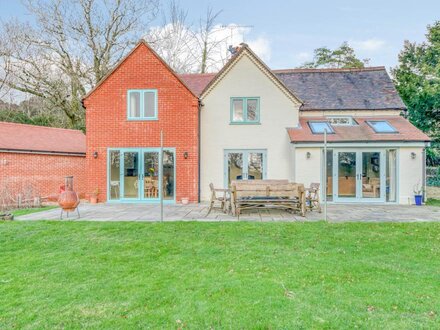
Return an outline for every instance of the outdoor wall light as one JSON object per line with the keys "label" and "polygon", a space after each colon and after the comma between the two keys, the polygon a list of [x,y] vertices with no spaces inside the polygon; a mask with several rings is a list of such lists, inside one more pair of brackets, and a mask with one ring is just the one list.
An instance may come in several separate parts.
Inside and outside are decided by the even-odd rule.
{"label": "outdoor wall light", "polygon": [[93,154],[93,156],[95,159],[98,158],[98,153],[96,150]]}
{"label": "outdoor wall light", "polygon": [[183,157],[184,155],[184,159],[187,159],[188,157],[188,152],[184,152]]}
{"label": "outdoor wall light", "polygon": [[414,159],[416,158],[416,153],[415,152],[411,152],[411,158]]}
{"label": "outdoor wall light", "polygon": [[309,159],[311,158],[311,153],[309,152],[306,153],[306,158]]}

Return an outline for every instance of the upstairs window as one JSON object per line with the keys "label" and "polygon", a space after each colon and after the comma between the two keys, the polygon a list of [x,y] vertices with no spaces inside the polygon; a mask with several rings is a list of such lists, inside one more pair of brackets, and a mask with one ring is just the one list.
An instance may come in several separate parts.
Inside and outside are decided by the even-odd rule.
{"label": "upstairs window", "polygon": [[367,124],[377,133],[398,133],[398,131],[387,121],[367,121]]}
{"label": "upstairs window", "polygon": [[334,131],[330,124],[328,122],[324,121],[310,121],[312,122],[308,122],[310,128],[313,134],[324,134],[324,133],[326,130],[328,134],[333,133],[334,133]]}
{"label": "upstairs window", "polygon": [[260,120],[260,115],[259,111],[260,105],[259,106],[260,101],[258,97],[235,97],[231,99],[231,124],[258,124]]}
{"label": "upstairs window", "polygon": [[158,102],[157,97],[157,90],[153,89],[149,89],[145,90],[129,90],[127,96],[128,120],[157,120],[157,106]]}

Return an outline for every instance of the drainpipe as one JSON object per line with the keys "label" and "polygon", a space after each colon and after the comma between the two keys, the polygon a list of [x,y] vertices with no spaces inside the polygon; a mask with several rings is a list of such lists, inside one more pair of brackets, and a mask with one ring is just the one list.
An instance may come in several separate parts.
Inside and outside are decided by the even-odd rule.
{"label": "drainpipe", "polygon": [[201,185],[200,181],[201,169],[201,109],[203,105],[201,100],[199,98],[198,101],[198,203],[202,202],[201,201]]}
{"label": "drainpipe", "polygon": [[427,190],[426,174],[426,148],[423,148],[422,155],[422,162],[423,160],[422,169],[422,174],[423,192],[423,200],[425,203],[427,199],[426,188]]}

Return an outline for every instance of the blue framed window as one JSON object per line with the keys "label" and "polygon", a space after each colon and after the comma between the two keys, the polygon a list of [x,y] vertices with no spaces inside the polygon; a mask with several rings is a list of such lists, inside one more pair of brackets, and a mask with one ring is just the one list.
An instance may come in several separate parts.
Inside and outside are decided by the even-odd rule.
{"label": "blue framed window", "polygon": [[133,89],[127,91],[127,116],[129,120],[157,120],[158,108],[158,97],[156,89]]}
{"label": "blue framed window", "polygon": [[230,120],[231,124],[260,124],[260,101],[259,97],[231,97],[231,116]]}

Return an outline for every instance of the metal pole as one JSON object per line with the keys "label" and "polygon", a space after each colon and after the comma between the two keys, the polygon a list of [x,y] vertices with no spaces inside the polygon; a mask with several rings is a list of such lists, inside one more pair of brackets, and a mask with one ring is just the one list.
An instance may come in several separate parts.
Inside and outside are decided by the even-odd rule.
{"label": "metal pole", "polygon": [[160,221],[163,222],[163,130],[161,130],[160,135],[160,155],[159,159],[160,161],[159,176],[160,174],[159,182],[159,186],[160,192],[159,190],[160,202],[160,208],[161,214]]}
{"label": "metal pole", "polygon": [[323,186],[323,190],[324,210],[324,219],[327,223],[327,180],[328,176],[327,171],[327,131],[325,128],[324,133],[324,171]]}

